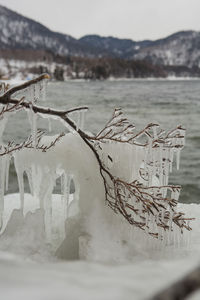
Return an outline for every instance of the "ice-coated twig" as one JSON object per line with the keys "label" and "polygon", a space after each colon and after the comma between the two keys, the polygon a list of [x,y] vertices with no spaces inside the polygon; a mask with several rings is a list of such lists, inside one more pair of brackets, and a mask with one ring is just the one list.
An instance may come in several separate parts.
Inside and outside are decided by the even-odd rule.
{"label": "ice-coated twig", "polygon": [[55,145],[65,134],[63,133],[59,134],[49,145],[45,145],[41,143],[41,140],[45,133],[39,130],[37,132],[35,144],[31,135],[24,141],[22,143],[16,144],[13,142],[9,142],[5,145],[0,145],[0,157],[6,155],[11,154],[16,151],[18,151],[22,149],[35,149],[43,151],[41,152],[45,152],[47,151]]}
{"label": "ice-coated twig", "polygon": [[0,97],[0,103],[5,104],[10,103],[11,96],[17,92],[24,90],[29,87],[42,81],[46,79],[48,79],[51,77],[47,74],[43,74],[38,77],[34,79],[28,81],[24,83],[11,88],[10,89],[8,85],[7,88],[6,92],[2,95]]}
{"label": "ice-coated twig", "polygon": [[10,104],[12,103],[9,103],[2,107],[1,111],[0,112],[0,118],[2,117],[4,113],[15,112],[17,111],[15,110],[19,110],[21,107],[22,102],[24,102],[25,98],[26,97],[22,97],[20,100],[12,105]]}

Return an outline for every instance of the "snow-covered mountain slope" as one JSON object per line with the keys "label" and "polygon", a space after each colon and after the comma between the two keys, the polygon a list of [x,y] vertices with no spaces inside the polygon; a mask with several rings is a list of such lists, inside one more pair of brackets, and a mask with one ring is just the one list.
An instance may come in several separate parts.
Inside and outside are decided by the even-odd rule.
{"label": "snow-covered mountain slope", "polygon": [[144,48],[139,52],[133,56],[135,60],[136,59],[145,59],[157,64],[168,65],[185,65],[190,67],[195,66],[200,66],[200,32],[190,31],[182,31],[184,32],[179,32],[172,35],[164,39],[158,40],[152,43],[151,45]]}
{"label": "snow-covered mountain slope", "polygon": [[154,42],[147,40],[146,40],[139,42],[134,41],[129,39],[121,39],[113,37],[103,37],[96,35],[87,35],[78,40],[83,43],[99,49],[101,49],[102,53],[104,52],[108,52],[111,56],[125,58],[129,58],[133,56],[135,54],[142,48],[149,46]]}
{"label": "snow-covered mountain slope", "polygon": [[112,56],[116,56],[128,59],[141,60],[146,60],[156,64],[167,65],[183,65],[191,67],[194,66],[200,66],[200,32],[192,31],[181,31],[183,32],[178,32],[165,38],[154,41],[144,40],[146,41],[136,42],[131,40],[119,39],[111,37],[101,37],[93,35],[86,36],[80,39],[82,42],[90,44],[91,46],[96,47],[105,51],[106,49]]}
{"label": "snow-covered mountain slope", "polygon": [[0,5],[0,49],[35,49],[39,50],[43,49],[48,50],[56,54],[63,55],[73,54],[74,55],[90,55],[93,51],[85,45],[82,46],[79,41],[68,35],[61,34],[50,30],[46,27],[41,24],[12,11]]}
{"label": "snow-covered mountain slope", "polygon": [[0,49],[19,49],[42,50],[49,51],[55,55],[67,56],[98,57],[106,56],[138,60],[144,59],[157,64],[168,65],[200,66],[200,32],[192,31],[184,31],[176,33],[166,38],[154,41],[146,40],[137,42],[129,39],[121,39],[113,37],[103,37],[96,35],[88,35],[78,39],[73,38],[70,35],[54,32],[41,24],[23,16],[13,11],[2,6],[0,6]]}

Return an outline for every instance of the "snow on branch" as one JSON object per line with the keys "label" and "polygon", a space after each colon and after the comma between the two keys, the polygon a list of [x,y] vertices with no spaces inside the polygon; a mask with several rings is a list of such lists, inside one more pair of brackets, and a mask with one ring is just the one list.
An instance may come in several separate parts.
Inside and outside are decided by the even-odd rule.
{"label": "snow on branch", "polygon": [[[2,106],[0,113],[0,123],[2,127],[0,133],[3,133],[5,125],[5,120],[8,115],[21,109],[28,111],[32,132],[31,136],[25,141],[20,144],[16,144],[12,141],[6,145],[1,144],[0,151],[0,157],[11,154],[16,151],[33,148],[45,152],[55,145],[65,134],[60,134],[48,145],[41,144],[41,141],[44,134],[37,131],[36,116],[42,116],[53,117],[62,122],[66,125],[68,129],[77,134],[84,142],[92,152],[96,159],[99,166],[99,170],[104,184],[106,204],[116,213],[122,215],[129,224],[135,226],[156,238],[162,239],[166,232],[172,232],[176,225],[182,233],[184,229],[191,230],[190,223],[191,218],[186,218],[182,212],[177,212],[176,210],[181,187],[168,184],[169,174],[172,169],[175,154],[177,158],[177,169],[179,168],[180,152],[184,148],[185,134],[185,129],[179,126],[167,133],[157,124],[150,123],[142,130],[138,132],[135,131],[135,126],[129,122],[120,109],[115,109],[112,117],[105,126],[96,136],[90,135],[83,130],[82,120],[77,123],[72,120],[69,115],[75,112],[80,114],[86,112],[88,107],[78,107],[65,110],[57,110],[40,106],[37,105],[37,100],[45,94],[43,82],[49,78],[48,74],[44,74],[36,78],[27,82],[12,88],[4,85],[1,90],[0,103]],[[25,96],[18,98],[18,92],[24,92]]]}

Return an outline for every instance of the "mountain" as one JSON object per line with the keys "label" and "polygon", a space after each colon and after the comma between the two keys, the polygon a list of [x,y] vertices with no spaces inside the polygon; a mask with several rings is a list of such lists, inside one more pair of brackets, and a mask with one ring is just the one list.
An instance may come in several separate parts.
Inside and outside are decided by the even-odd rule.
{"label": "mountain", "polygon": [[184,65],[189,67],[196,66],[200,67],[200,32],[192,31],[181,31],[169,36],[165,38],[154,41],[146,40],[140,42],[136,42],[131,40],[119,39],[111,37],[102,37],[94,35],[89,35],[82,38],[80,40],[85,43],[102,50],[103,51],[107,50],[111,56],[119,57],[127,59],[142,60],[146,60],[154,64],[163,65],[175,65],[179,66]]}
{"label": "mountain", "polygon": [[52,52],[63,56],[70,55],[82,56],[86,55],[90,56],[91,55],[98,54],[98,50],[92,48],[91,46],[83,45],[77,40],[69,35],[61,34],[50,30],[46,27],[37,22],[36,22],[0,5],[0,49],[17,49],[44,50]]}
{"label": "mountain", "polygon": [[76,39],[69,35],[52,31],[38,22],[25,17],[5,7],[0,6],[0,55],[11,50],[19,55],[19,50],[28,50],[33,52],[42,53],[45,51],[49,54],[63,56],[89,57],[90,58],[105,57],[118,58],[130,60],[145,60],[151,63],[168,66],[175,66],[200,67],[200,32],[192,31],[186,31],[178,32],[165,38],[154,41],[149,40],[139,41],[135,41],[128,39],[121,39],[113,37],[103,37],[96,35],[89,35]]}
{"label": "mountain", "polygon": [[138,42],[128,39],[121,39],[113,37],[103,37],[96,35],[87,35],[78,40],[86,45],[89,45],[98,49],[103,53],[107,53],[111,56],[114,57],[118,57],[126,59],[128,59],[138,53],[139,50],[145,47],[151,46],[150,45],[154,42],[147,40],[143,40],[145,41]]}
{"label": "mountain", "polygon": [[179,66],[184,65],[190,67],[196,66],[200,67],[200,32],[192,31],[181,31],[183,32],[178,32],[166,38],[155,41],[146,47],[142,49],[137,53],[133,55],[133,58],[141,60],[145,59],[155,64],[166,65],[175,65]]}

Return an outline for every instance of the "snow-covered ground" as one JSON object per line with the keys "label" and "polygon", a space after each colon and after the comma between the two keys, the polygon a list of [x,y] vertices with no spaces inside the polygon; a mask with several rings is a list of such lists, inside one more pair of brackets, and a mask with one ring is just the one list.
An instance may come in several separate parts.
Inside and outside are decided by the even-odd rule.
{"label": "snow-covered ground", "polygon": [[32,79],[40,75],[32,71],[33,69],[37,70],[40,74],[41,70],[39,69],[48,70],[48,73],[53,74],[56,68],[62,68],[64,72],[64,76],[66,80],[68,79],[66,74],[67,72],[68,67],[65,65],[52,62],[50,63],[46,63],[42,61],[32,61],[18,60],[12,59],[8,60],[6,59],[0,58],[0,77],[2,77],[2,81],[4,82],[8,82],[11,84],[18,84],[24,81]]}
{"label": "snow-covered ground", "polygon": [[[182,276],[195,267],[200,263],[200,228],[199,223],[200,209],[200,205],[194,204],[179,204],[179,209],[196,218],[192,225],[193,229],[190,235],[186,234],[186,240],[183,245],[160,247],[151,251],[144,248],[139,251],[133,251],[132,257],[127,259],[120,247],[111,247],[112,242],[104,245],[104,249],[99,249],[99,261],[62,261],[56,258],[52,249],[44,240],[44,230],[43,221],[34,199],[29,195],[25,194],[25,218],[22,217],[19,210],[20,202],[18,194],[9,194],[5,198],[4,222],[8,223],[6,228],[0,239],[0,295],[3,300],[19,299],[23,300],[27,299],[40,300],[85,299],[90,300],[101,299],[147,299],[157,292]],[[54,195],[53,199],[54,227],[54,235],[58,234],[56,230],[57,223],[61,214],[60,195]],[[110,256],[112,251],[119,251],[118,256],[118,261],[114,260],[111,262],[106,261],[106,253]],[[140,241],[135,240],[136,246]],[[104,234],[102,227],[102,237]],[[195,299],[199,299],[197,294]],[[113,242],[115,238],[113,235]]]}

